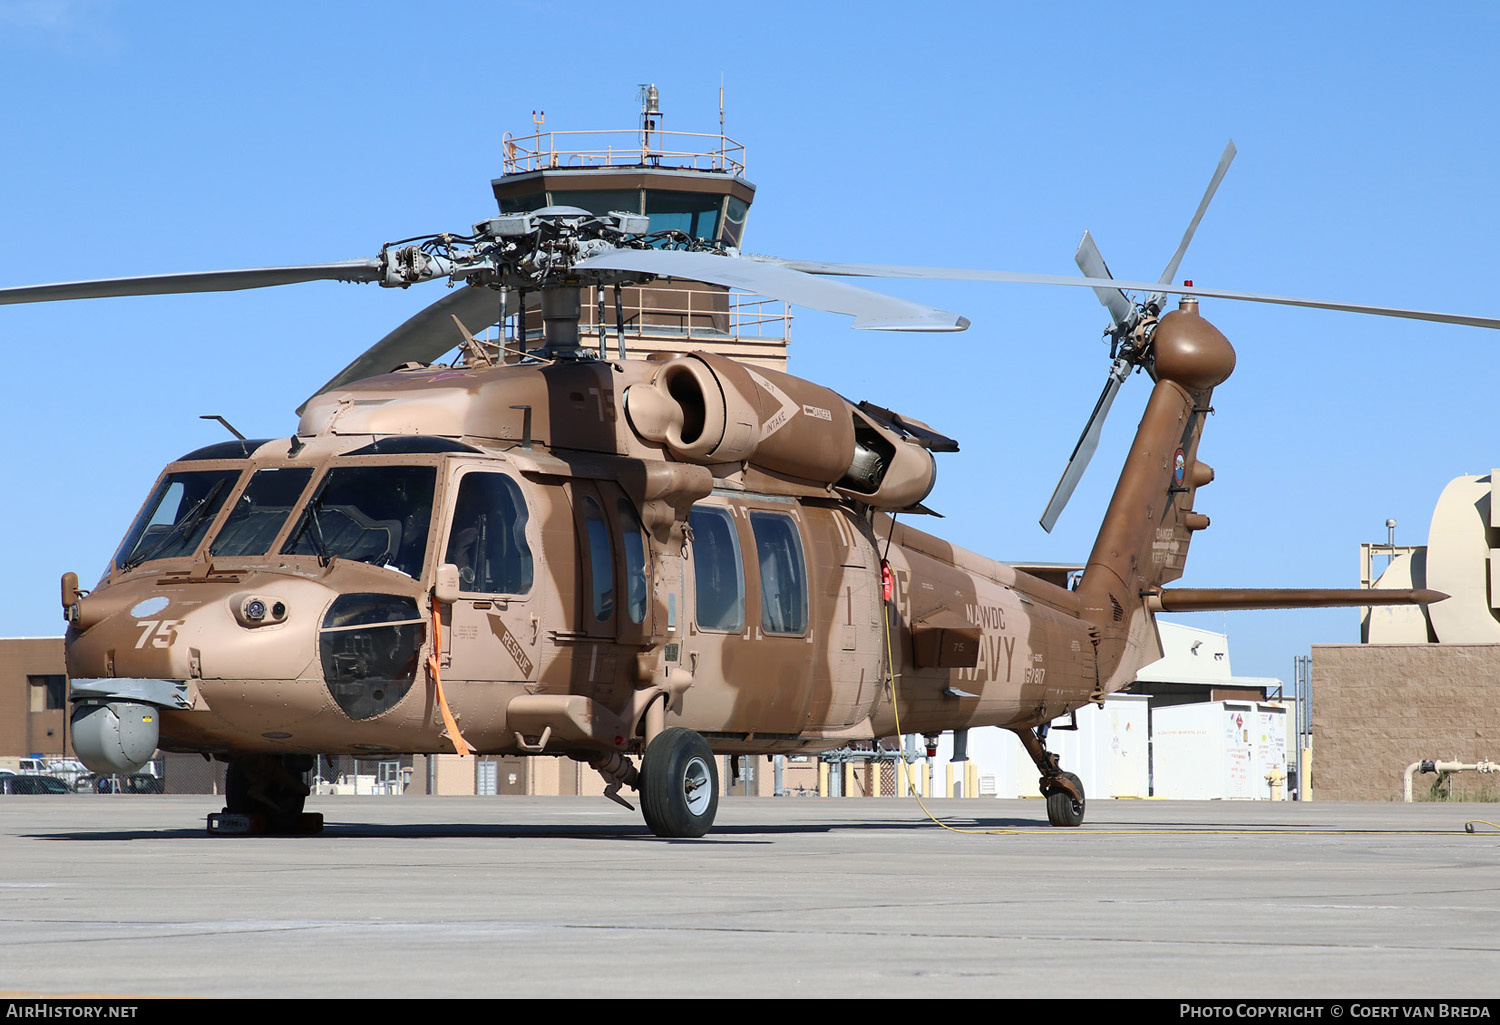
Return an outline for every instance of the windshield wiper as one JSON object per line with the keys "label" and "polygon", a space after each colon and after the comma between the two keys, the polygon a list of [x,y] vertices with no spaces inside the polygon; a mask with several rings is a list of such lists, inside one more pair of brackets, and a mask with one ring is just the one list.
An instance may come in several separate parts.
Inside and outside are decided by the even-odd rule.
{"label": "windshield wiper", "polygon": [[166,547],[168,543],[194,529],[205,516],[212,502],[225,487],[226,481],[222,479],[214,484],[207,494],[196,503],[186,516],[179,520],[160,537],[157,542],[147,552],[127,560],[121,567],[122,571],[127,571],[153,558]]}
{"label": "windshield wiper", "polygon": [[310,536],[320,567],[325,568],[332,562],[322,530],[319,514],[324,496],[331,481],[331,473],[323,482],[317,491],[308,502],[302,523],[294,537],[289,540],[286,550],[295,547],[304,534],[308,534],[311,528]]}

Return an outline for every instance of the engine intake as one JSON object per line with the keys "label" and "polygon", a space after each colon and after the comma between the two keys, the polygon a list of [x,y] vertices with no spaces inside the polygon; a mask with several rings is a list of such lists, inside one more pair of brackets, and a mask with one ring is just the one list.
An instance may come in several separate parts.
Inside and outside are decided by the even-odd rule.
{"label": "engine intake", "polygon": [[650,383],[631,386],[623,397],[629,422],[639,438],[663,445],[676,459],[699,464],[748,463],[779,474],[834,487],[842,494],[882,509],[905,509],[925,499],[935,481],[935,464],[929,451],[869,416],[831,390],[774,370],[748,367],[721,356],[699,352],[673,359],[662,366]]}

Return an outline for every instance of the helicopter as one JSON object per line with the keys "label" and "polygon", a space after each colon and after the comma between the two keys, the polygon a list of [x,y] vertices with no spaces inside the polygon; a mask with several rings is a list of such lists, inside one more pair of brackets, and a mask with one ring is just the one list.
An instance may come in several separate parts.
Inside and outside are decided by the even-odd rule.
{"label": "helicopter", "polygon": [[[1169,266],[1154,284],[1115,280],[1087,232],[1075,255],[1082,277],[834,263],[748,256],[739,248],[734,201],[749,186],[723,161],[705,174],[721,193],[717,217],[660,220],[598,187],[602,169],[637,176],[689,173],[665,169],[650,98],[638,161],[580,170],[595,196],[570,204],[533,185],[558,163],[494,183],[501,210],[468,229],[390,242],[366,260],[0,288],[0,304],[257,288],[326,280],[405,288],[441,280],[453,290],[378,341],[308,398],[289,437],[224,441],[195,449],[165,466],[98,583],[85,589],[73,571],[61,577],[74,749],[93,772],[132,773],[158,750],[198,753],[227,762],[226,805],[210,832],[316,831],[322,817],[305,813],[306,774],[316,754],[522,754],[566,757],[592,765],[617,803],[633,788],[648,829],[661,838],[703,837],[714,825],[720,788],[716,758],[816,753],[856,742],[998,725],[1014,732],[1036,765],[1051,825],[1077,827],[1085,818],[1084,787],[1045,746],[1050,724],[1126,686],[1162,653],[1153,617],[1161,611],[1434,603],[1446,596],[1430,590],[1176,589],[1194,535],[1210,525],[1194,499],[1215,473],[1197,452],[1213,393],[1235,369],[1234,347],[1198,310],[1202,297],[1256,301],[1497,327],[1497,320],[1173,285],[1186,249],[1235,152],[1230,143]],[[776,369],[705,350],[626,351],[621,291],[691,282],[740,288],[852,317],[856,330],[964,331],[967,318],[842,281],[871,277],[946,278],[1091,287],[1109,314],[1109,376],[1041,521],[1050,531],[1089,462],[1120,387],[1138,370],[1153,382],[1138,430],[1081,577],[993,561],[911,526],[936,481],[936,457],[959,446],[927,423]]]}

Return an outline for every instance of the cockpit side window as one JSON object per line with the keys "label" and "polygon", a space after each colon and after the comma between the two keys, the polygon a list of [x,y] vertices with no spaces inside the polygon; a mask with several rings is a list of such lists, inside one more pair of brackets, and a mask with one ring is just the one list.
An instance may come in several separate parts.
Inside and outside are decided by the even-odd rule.
{"label": "cockpit side window", "polygon": [[195,551],[240,476],[241,469],[177,471],[162,479],[137,518],[115,556],[115,564],[126,570],[149,560],[188,556]]}
{"label": "cockpit side window", "polygon": [[217,557],[236,557],[265,555],[312,476],[312,468],[265,468],[255,473],[234,505],[225,523],[210,546],[210,553]]}
{"label": "cockpit side window", "polygon": [[315,488],[282,550],[282,554],[315,555],[322,559],[337,557],[388,568],[416,579],[423,569],[436,480],[435,466],[368,465],[332,468]]}
{"label": "cockpit side window", "polygon": [[470,472],[461,478],[444,562],[458,566],[462,590],[469,592],[522,595],[531,592],[534,574],[533,557],[526,535],[528,512],[521,490],[515,481],[504,473]]}

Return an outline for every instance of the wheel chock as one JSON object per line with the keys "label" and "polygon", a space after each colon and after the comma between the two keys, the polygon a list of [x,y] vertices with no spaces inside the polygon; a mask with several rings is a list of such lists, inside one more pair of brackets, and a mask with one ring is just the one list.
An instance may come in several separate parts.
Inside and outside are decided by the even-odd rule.
{"label": "wheel chock", "polygon": [[287,829],[272,829],[266,817],[259,814],[249,814],[222,812],[208,814],[207,819],[207,832],[212,835],[319,835],[323,831],[324,819],[322,813],[304,813]]}
{"label": "wheel chock", "polygon": [[262,815],[221,812],[207,815],[207,831],[212,835],[258,835],[267,832],[265,819]]}

